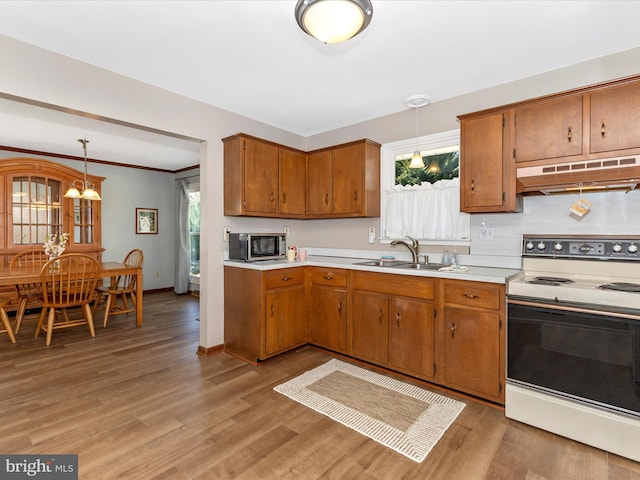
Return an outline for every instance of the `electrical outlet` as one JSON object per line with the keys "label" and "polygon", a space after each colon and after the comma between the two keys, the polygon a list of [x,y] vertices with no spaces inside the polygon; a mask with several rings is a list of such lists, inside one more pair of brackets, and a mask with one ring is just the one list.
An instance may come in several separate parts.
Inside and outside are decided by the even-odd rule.
{"label": "electrical outlet", "polygon": [[160,275],[160,274],[159,272],[155,272],[154,275],[157,279]]}
{"label": "electrical outlet", "polygon": [[495,240],[495,227],[486,227],[483,229],[481,229],[480,234],[480,239],[483,240]]}
{"label": "electrical outlet", "polygon": [[290,226],[286,225],[283,228],[283,233],[284,233],[286,238],[290,237],[289,236],[289,227]]}
{"label": "electrical outlet", "polygon": [[229,240],[229,235],[231,231],[231,227],[227,226],[225,226],[223,232],[223,240],[226,242],[230,241]]}
{"label": "electrical outlet", "polygon": [[375,241],[375,226],[371,225],[368,229],[368,242],[369,244],[373,244]]}

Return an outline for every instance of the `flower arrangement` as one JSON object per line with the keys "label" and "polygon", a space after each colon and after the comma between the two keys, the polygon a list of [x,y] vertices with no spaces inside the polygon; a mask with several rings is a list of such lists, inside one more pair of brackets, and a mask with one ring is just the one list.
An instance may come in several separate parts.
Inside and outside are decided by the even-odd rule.
{"label": "flower arrangement", "polygon": [[67,242],[69,238],[69,234],[67,233],[57,234],[59,233],[53,233],[48,235],[44,244],[44,248],[45,252],[50,258],[54,258],[60,256],[64,251],[66,247]]}

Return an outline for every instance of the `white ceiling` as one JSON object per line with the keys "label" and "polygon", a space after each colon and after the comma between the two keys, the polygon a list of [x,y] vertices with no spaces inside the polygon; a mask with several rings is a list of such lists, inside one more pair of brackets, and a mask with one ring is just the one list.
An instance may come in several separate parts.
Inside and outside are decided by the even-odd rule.
{"label": "white ceiling", "polygon": [[[434,102],[639,46],[640,1],[426,1],[372,0],[375,14],[367,31],[343,44],[325,45],[299,30],[293,12],[296,0],[134,1],[5,1],[0,1],[0,34],[42,47],[272,125],[305,137],[404,110],[406,96],[427,93]],[[0,144],[27,148],[35,142],[46,143],[48,151],[81,155],[81,146],[74,140],[86,135],[91,140],[89,157],[109,159],[113,152],[105,144],[119,143],[127,163],[176,169],[197,164],[198,144],[80,118],[59,112],[42,113],[38,107],[0,103]],[[46,123],[51,138],[43,139],[42,121]],[[57,134],[57,126],[68,130],[66,137]],[[73,142],[55,145],[71,135]],[[147,155],[154,144],[157,151],[154,157]],[[112,142],[113,137],[123,137],[121,142]]]}

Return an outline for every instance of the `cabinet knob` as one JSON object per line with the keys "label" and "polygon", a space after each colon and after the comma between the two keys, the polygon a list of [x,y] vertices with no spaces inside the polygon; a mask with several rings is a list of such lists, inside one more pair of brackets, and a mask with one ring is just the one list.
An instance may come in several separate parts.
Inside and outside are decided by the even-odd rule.
{"label": "cabinet knob", "polygon": [[471,183],[470,188],[471,192],[474,192],[475,190],[475,183],[474,179],[471,179]]}
{"label": "cabinet knob", "polygon": [[325,204],[328,205],[329,203],[329,195],[327,192],[325,195]]}
{"label": "cabinet knob", "polygon": [[570,144],[572,140],[572,128],[570,127],[568,127],[567,139]]}
{"label": "cabinet knob", "polygon": [[353,198],[355,202],[356,201],[358,200],[358,191],[357,190],[355,191],[354,192]]}
{"label": "cabinet knob", "polygon": [[454,338],[455,338],[455,336],[457,325],[454,323],[450,323],[449,325],[451,337]]}
{"label": "cabinet knob", "polygon": [[338,312],[341,313],[342,313],[342,310],[343,306],[342,302],[338,302]]}
{"label": "cabinet knob", "polygon": [[333,279],[333,277],[329,275],[324,275],[323,278],[324,279],[328,281],[332,281]]}
{"label": "cabinet knob", "polygon": [[601,138],[605,138],[606,136],[606,124],[604,120],[602,120],[601,125]]}
{"label": "cabinet knob", "polygon": [[270,199],[271,202],[275,201],[274,200],[274,194],[275,193],[271,192]]}
{"label": "cabinet knob", "polygon": [[270,311],[271,313],[271,317],[273,317],[275,313],[275,307],[272,303],[271,305]]}
{"label": "cabinet knob", "polygon": [[283,192],[282,197],[282,203],[285,204],[286,202],[286,192]]}
{"label": "cabinet knob", "polygon": [[382,324],[383,317],[383,313],[382,310],[379,310],[379,316],[378,314],[379,320]]}
{"label": "cabinet knob", "polygon": [[284,282],[286,282],[292,279],[293,278],[289,276],[285,276],[280,279]]}
{"label": "cabinet knob", "polygon": [[475,299],[479,298],[479,296],[475,294],[470,294],[464,293],[463,296],[470,299]]}
{"label": "cabinet knob", "polygon": [[397,312],[396,315],[396,322],[398,329],[400,326],[400,320],[401,316],[399,312]]}

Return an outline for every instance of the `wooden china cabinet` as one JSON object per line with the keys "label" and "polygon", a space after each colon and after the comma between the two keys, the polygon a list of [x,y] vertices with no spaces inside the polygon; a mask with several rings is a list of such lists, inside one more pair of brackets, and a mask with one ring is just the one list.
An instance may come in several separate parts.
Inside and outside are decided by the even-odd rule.
{"label": "wooden china cabinet", "polygon": [[[43,245],[48,234],[56,232],[70,234],[66,252],[86,253],[101,261],[103,249],[101,243],[101,202],[81,199],[72,199],[62,196],[73,182],[84,178],[83,172],[49,161],[30,158],[9,158],[0,161],[0,260],[3,266],[9,265],[11,258],[20,251]],[[87,175],[87,180],[93,182],[99,194],[104,177]]]}

